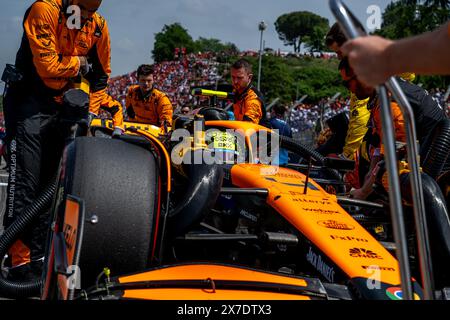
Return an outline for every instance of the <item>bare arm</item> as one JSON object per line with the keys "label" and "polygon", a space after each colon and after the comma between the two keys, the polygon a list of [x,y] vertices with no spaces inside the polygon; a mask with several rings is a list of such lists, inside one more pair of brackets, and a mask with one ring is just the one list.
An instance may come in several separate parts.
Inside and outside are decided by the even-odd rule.
{"label": "bare arm", "polygon": [[395,41],[388,40],[377,36],[370,36],[360,38],[346,42],[342,48],[343,54],[349,57],[349,61],[360,80],[370,85],[375,86],[384,82],[391,76],[407,72],[413,72],[419,74],[450,74],[450,23],[449,22],[432,32],[428,32],[420,35]]}

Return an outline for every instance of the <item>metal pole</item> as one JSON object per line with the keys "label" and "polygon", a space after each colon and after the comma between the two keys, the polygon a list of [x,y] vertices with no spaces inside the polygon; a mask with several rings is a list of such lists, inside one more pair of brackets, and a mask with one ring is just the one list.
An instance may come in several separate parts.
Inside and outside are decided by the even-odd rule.
{"label": "metal pole", "polygon": [[391,91],[400,108],[404,118],[405,128],[407,140],[407,153],[408,163],[411,171],[410,176],[412,192],[413,208],[416,228],[418,248],[419,259],[424,296],[425,300],[430,300],[434,299],[434,295],[432,265],[427,223],[425,211],[423,191],[418,156],[416,130],[413,111],[407,99],[401,90],[397,81],[395,78],[391,78],[387,84],[388,89]]}
{"label": "metal pole", "polygon": [[[381,104],[381,115],[383,135],[383,142],[385,146],[385,155],[386,165],[389,181],[389,196],[394,236],[397,247],[396,253],[399,264],[402,292],[403,291],[403,300],[413,300],[412,287],[408,256],[408,252],[402,206],[398,174],[397,161],[395,151],[395,142],[392,121],[392,112],[390,106],[390,102],[385,85],[377,88]],[[366,34],[364,27],[346,7],[341,0],[329,0],[330,9],[342,28],[344,33],[350,40]]]}
{"label": "metal pole", "polygon": [[261,21],[258,26],[260,31],[261,31],[260,41],[259,60],[258,75],[257,88],[259,92],[260,90],[261,78],[262,60],[263,42],[263,33],[267,26],[264,21]]}
{"label": "metal pole", "polygon": [[391,212],[394,236],[396,245],[396,253],[399,264],[402,290],[403,292],[403,300],[413,300],[411,277],[408,257],[407,242],[404,221],[402,204],[400,194],[400,185],[398,177],[398,171],[395,147],[395,136],[392,121],[392,112],[389,99],[386,88],[383,85],[377,88],[380,104],[383,135],[383,140],[385,151],[386,170],[388,175],[389,187],[389,204]]}

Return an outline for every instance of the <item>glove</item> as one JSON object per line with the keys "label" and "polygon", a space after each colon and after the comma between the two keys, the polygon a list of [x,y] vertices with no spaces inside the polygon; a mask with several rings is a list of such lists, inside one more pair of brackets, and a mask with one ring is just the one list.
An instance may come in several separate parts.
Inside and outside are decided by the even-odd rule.
{"label": "glove", "polygon": [[134,119],[136,116],[134,110],[132,106],[128,107],[126,110],[127,114],[130,119]]}
{"label": "glove", "polygon": [[79,56],[78,58],[80,63],[79,75],[80,74],[84,76],[89,73],[91,69],[91,65],[88,62],[87,58],[83,56]]}
{"label": "glove", "polygon": [[112,138],[117,138],[124,134],[124,129],[123,129],[119,127],[115,127],[115,128],[112,134]]}

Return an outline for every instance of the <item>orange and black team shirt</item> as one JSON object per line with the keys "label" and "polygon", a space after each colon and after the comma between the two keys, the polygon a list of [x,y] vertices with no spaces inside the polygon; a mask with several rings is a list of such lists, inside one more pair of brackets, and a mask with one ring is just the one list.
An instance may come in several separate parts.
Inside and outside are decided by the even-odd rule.
{"label": "orange and black team shirt", "polygon": [[[371,118],[372,130],[373,135],[378,137],[379,142],[378,146],[374,146],[380,148],[380,154],[384,156],[384,146],[382,143],[382,128],[381,111],[381,107],[377,98],[374,102],[374,108],[370,107],[371,114]],[[391,102],[391,107],[393,120],[395,140],[399,142],[406,142],[406,134],[404,124],[404,120],[403,115],[399,106],[396,102]]]}
{"label": "orange and black team shirt", "polygon": [[266,119],[265,109],[263,99],[261,94],[254,88],[251,86],[241,94],[236,94],[233,105],[233,110],[235,117],[236,121],[249,121],[258,124]]}
{"label": "orange and black team shirt", "polygon": [[152,89],[148,94],[144,95],[139,85],[129,87],[126,99],[126,108],[128,116],[132,121],[160,126],[165,122],[167,122],[169,126],[172,124],[173,108],[169,98],[162,92],[155,88]]}
{"label": "orange and black team shirt", "polygon": [[110,63],[110,40],[108,26],[105,19],[97,13],[79,29],[69,29],[67,22],[69,17],[64,14],[65,10],[62,0],[37,0],[26,12],[23,23],[24,33],[19,51],[16,60],[16,67],[24,73],[24,78],[38,93],[53,97],[57,97],[71,87],[72,79],[78,75],[80,66],[78,56],[86,56],[92,65],[92,70],[86,77],[90,84],[90,111],[97,115],[101,104],[107,98],[106,87],[111,72]]}

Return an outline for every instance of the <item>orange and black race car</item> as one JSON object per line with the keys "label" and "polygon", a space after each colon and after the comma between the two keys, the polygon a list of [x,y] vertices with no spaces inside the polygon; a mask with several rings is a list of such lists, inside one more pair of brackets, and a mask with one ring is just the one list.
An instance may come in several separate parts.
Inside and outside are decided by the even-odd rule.
{"label": "orange and black race car", "polygon": [[[220,300],[357,299],[402,299],[398,263],[392,251],[392,244],[380,242],[375,232],[361,223],[362,218],[343,208],[358,206],[385,210],[382,204],[359,203],[325,191],[326,186],[339,192],[339,171],[348,167],[349,162],[326,159],[292,140],[279,137],[268,128],[247,122],[222,120],[227,114],[218,109],[206,108],[195,116],[175,118],[173,130],[165,134],[157,127],[126,123],[128,134],[116,139],[92,137],[78,138],[66,149],[61,171],[55,207],[54,231],[50,248],[43,299],[214,299]],[[262,164],[260,136],[267,136],[269,141],[281,140],[281,146],[308,159],[315,164],[282,167]],[[105,131],[111,125],[109,121],[95,119],[91,129]],[[416,300],[424,298],[420,285],[412,278]],[[221,159],[218,164],[207,159]],[[243,161],[235,163],[240,155]],[[379,222],[379,229],[386,226]]]}

